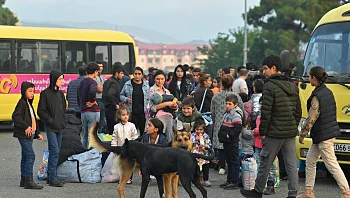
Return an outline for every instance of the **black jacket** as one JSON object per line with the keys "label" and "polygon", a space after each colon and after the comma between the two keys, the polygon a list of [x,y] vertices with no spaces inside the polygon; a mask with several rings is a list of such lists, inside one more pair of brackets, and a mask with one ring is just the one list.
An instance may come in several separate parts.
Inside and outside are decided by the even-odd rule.
{"label": "black jacket", "polygon": [[[31,139],[31,136],[26,136],[25,131],[29,126],[32,127],[32,120],[29,108],[26,97],[26,90],[31,87],[35,87],[32,83],[28,82],[23,82],[21,86],[21,93],[22,97],[21,98],[18,102],[12,115],[12,119],[14,123],[14,132],[13,137],[19,138],[22,139]],[[39,126],[37,121],[36,127],[37,125],[36,130],[34,138],[36,139],[40,133],[39,130]],[[34,109],[32,105],[33,99],[29,100],[28,99],[29,104],[33,110],[34,115],[36,118],[36,115]]]}
{"label": "black jacket", "polygon": [[199,112],[200,108],[204,95],[206,88],[207,90],[204,101],[203,106],[201,111],[200,111],[201,113],[210,112],[211,101],[214,95],[212,90],[208,88],[202,87],[199,88],[199,89],[195,91],[194,96],[194,100],[197,108]]}
{"label": "black jacket", "polygon": [[79,154],[84,152],[88,150],[83,147],[80,137],[80,133],[82,130],[82,124],[81,120],[74,115],[72,114],[66,114],[68,122],[65,129],[63,130],[62,137],[62,143],[60,151],[59,159],[58,164],[59,165],[66,161],[68,157],[75,154]]}
{"label": "black jacket", "polygon": [[104,104],[106,108],[115,107],[116,105],[121,103],[120,96],[121,88],[120,84],[120,80],[119,80],[113,76],[106,81],[105,82],[103,86],[103,90],[102,97]]}
{"label": "black jacket", "polygon": [[188,80],[186,79],[181,82],[180,89],[179,88],[177,85],[177,81],[175,80],[174,82],[173,80],[169,83],[168,88],[168,89],[172,95],[178,99],[179,101],[183,101],[187,96],[191,94],[192,86],[191,82]]}
{"label": "black jacket", "polygon": [[55,89],[58,78],[63,75],[60,71],[52,70],[50,74],[50,86],[44,90],[40,94],[40,98],[38,106],[38,114],[40,118],[44,123],[45,127],[48,132],[62,132],[66,125],[67,121],[65,114],[66,106],[66,102],[65,97],[62,91]]}
{"label": "black jacket", "polygon": [[318,144],[323,141],[336,137],[340,135],[340,129],[336,119],[336,103],[332,91],[327,88],[326,85],[322,85],[314,89],[311,95],[307,102],[307,109],[309,110],[311,106],[311,102],[314,96],[318,97],[319,103],[319,107],[320,113],[318,118],[315,123],[311,129],[311,133],[310,134],[314,144]]}
{"label": "black jacket", "polygon": [[293,83],[289,81],[289,78],[284,75],[274,75],[267,79],[263,89],[262,102],[261,113],[260,136],[267,136],[275,138],[291,138],[296,136],[298,132],[297,127],[301,118],[301,107],[299,95],[298,91],[298,87]]}

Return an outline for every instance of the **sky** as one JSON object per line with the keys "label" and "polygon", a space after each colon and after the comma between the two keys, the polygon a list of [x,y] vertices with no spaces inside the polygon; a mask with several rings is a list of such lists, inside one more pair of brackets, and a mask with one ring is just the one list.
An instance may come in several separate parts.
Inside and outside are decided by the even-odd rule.
{"label": "sky", "polygon": [[[18,15],[20,21],[39,22],[59,22],[72,21],[79,22],[102,21],[118,25],[127,25],[145,28],[162,33],[182,41],[188,41],[198,39],[208,40],[216,37],[218,32],[226,32],[230,29],[244,26],[244,21],[242,17],[244,10],[244,0],[178,0],[174,1],[164,0],[87,0],[7,0],[5,6]],[[259,4],[260,0],[247,0],[248,9]]]}

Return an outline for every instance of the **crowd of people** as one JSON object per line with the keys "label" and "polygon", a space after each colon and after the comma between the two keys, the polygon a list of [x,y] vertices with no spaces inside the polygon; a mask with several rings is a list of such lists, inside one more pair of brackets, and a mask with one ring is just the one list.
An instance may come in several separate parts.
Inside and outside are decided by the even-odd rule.
{"label": "crowd of people", "polygon": [[[298,125],[301,118],[301,105],[297,87],[288,77],[281,72],[282,63],[279,56],[272,55],[265,58],[260,69],[250,64],[245,67],[227,67],[217,71],[217,76],[213,77],[197,68],[179,64],[169,75],[155,68],[149,68],[149,74],[145,75],[142,67],[135,67],[131,78],[126,75],[122,66],[113,66],[111,78],[105,79],[102,74],[103,65],[93,62],[78,68],[79,77],[68,84],[67,94],[68,108],[73,109],[82,122],[82,131],[81,138],[84,148],[89,149],[89,130],[95,123],[99,122],[99,133],[112,134],[112,146],[122,146],[125,139],[134,140],[141,136],[143,142],[151,144],[162,144],[172,141],[174,136],[173,126],[178,130],[190,130],[192,134],[193,152],[208,155],[207,148],[214,148],[216,155],[216,162],[197,160],[203,174],[203,185],[210,188],[209,169],[210,165],[221,174],[227,173],[227,179],[219,186],[225,190],[232,190],[242,188],[242,179],[240,175],[240,162],[247,158],[254,157],[259,165],[254,190],[241,190],[241,194],[246,197],[259,197],[275,193],[279,173],[284,173],[288,181],[288,198],[297,197],[298,183],[298,170],[295,149],[295,138],[298,134]],[[311,129],[313,143],[307,156],[306,175],[306,191],[299,198],[314,197],[315,164],[321,155],[329,171],[334,175],[343,192],[343,197],[350,197],[349,186],[336,160],[333,147],[334,139],[340,132],[336,120],[336,109],[333,94],[325,85],[327,75],[322,67],[313,67],[309,73],[310,81],[315,90],[308,101],[309,118],[302,128],[299,141],[303,144],[303,139]],[[67,123],[66,114],[66,99],[60,88],[63,84],[64,76],[60,71],[52,70],[50,74],[50,86],[41,92],[37,113],[44,124],[50,153],[48,164],[48,182],[50,186],[61,187],[65,184],[58,180],[56,172],[63,131]],[[14,127],[14,136],[18,138],[22,149],[20,186],[29,189],[40,189],[44,187],[33,181],[33,165],[35,157],[32,145],[34,139],[44,139],[37,129],[38,123],[32,103],[35,91],[33,83],[23,82],[21,89],[22,97],[19,101],[13,114]],[[132,183],[131,177],[128,183]]]}

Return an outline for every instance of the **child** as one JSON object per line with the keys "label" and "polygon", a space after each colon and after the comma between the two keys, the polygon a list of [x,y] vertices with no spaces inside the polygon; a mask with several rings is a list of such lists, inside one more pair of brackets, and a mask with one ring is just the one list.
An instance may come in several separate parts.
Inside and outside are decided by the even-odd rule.
{"label": "child", "polygon": [[33,148],[33,139],[43,140],[43,137],[37,129],[38,123],[37,125],[36,115],[32,104],[34,96],[35,88],[34,84],[27,82],[23,82],[21,86],[21,91],[22,97],[18,102],[14,111],[12,115],[12,119],[14,123],[14,132],[13,137],[17,137],[21,146],[22,153],[21,158],[21,176],[20,187],[24,187],[26,189],[42,189],[44,186],[37,184],[33,181],[33,169],[35,158],[35,154]]}
{"label": "child", "polygon": [[[193,144],[192,151],[192,153],[198,153],[202,154],[209,155],[208,151],[204,149],[211,148],[211,142],[209,136],[204,132],[205,130],[205,124],[204,119],[201,118],[196,121],[194,125],[195,132],[191,135],[191,140]],[[209,163],[211,163],[207,160],[199,159],[197,159],[198,164],[200,168],[200,169],[203,173],[204,186],[208,187],[212,186],[209,180]]]}
{"label": "child", "polygon": [[[268,176],[267,187],[266,189],[263,193],[266,195],[270,195],[275,194],[275,192],[274,188],[279,186],[279,176],[279,166],[278,157],[276,156],[275,160],[274,160]],[[258,115],[256,121],[256,127],[252,132],[254,136],[254,140],[255,152],[254,154],[256,158],[258,168],[260,166],[260,162],[261,160],[260,155],[262,148],[262,143],[259,131],[261,115]],[[260,97],[259,101],[259,105],[261,109],[262,100],[262,97]]]}
{"label": "child", "polygon": [[[121,146],[123,145],[126,138],[129,140],[134,140],[138,138],[138,135],[137,130],[134,124],[130,122],[129,121],[130,112],[129,111],[126,107],[123,107],[118,109],[116,116],[117,116],[117,120],[120,121],[119,123],[114,126],[114,129],[112,137],[111,146]],[[127,182],[127,184],[131,184],[132,182],[132,174],[130,178]]]}
{"label": "child", "polygon": [[249,124],[252,120],[252,103],[249,99],[248,95],[245,93],[239,93],[240,98],[241,97],[243,104],[244,102],[244,107],[246,119]]}
{"label": "child", "polygon": [[[247,159],[254,156],[254,152],[253,145],[254,145],[252,133],[247,123],[246,125],[242,130],[241,134],[240,135],[241,146],[240,153],[240,158],[241,164],[244,159]],[[243,171],[242,169],[241,177],[242,177],[239,181],[239,186],[242,187],[244,182],[243,179]]]}
{"label": "child", "polygon": [[194,100],[190,98],[187,98],[182,101],[182,111],[181,111],[176,119],[176,126],[179,131],[186,129],[186,127],[190,127],[191,132],[194,132],[194,123],[199,119],[204,119],[205,125],[206,127],[208,124],[208,122],[203,118],[202,114],[198,111],[196,110],[195,106],[195,102]]}
{"label": "child", "polygon": [[238,106],[238,97],[234,94],[230,94],[225,98],[226,104],[226,111],[219,131],[218,136],[220,143],[223,143],[224,151],[228,167],[227,181],[223,184],[220,185],[220,188],[224,188],[226,190],[238,189],[239,188],[238,184],[240,168],[238,143],[239,141],[239,136],[242,130],[242,124],[243,112]]}
{"label": "child", "polygon": [[254,124],[257,118],[260,114],[261,108],[259,103],[259,99],[263,96],[262,95],[263,90],[264,82],[262,79],[258,79],[253,82],[253,89],[254,93],[252,95],[250,100],[252,104],[252,120]]}
{"label": "child", "polygon": [[143,137],[143,141],[144,143],[153,144],[163,144],[167,143],[166,136],[163,132],[164,126],[162,122],[157,118],[153,118],[148,121],[148,124],[146,129],[146,133]]}
{"label": "child", "polygon": [[220,91],[221,83],[221,78],[220,76],[216,76],[213,80],[212,84],[213,88],[212,90],[214,95],[218,92]]}

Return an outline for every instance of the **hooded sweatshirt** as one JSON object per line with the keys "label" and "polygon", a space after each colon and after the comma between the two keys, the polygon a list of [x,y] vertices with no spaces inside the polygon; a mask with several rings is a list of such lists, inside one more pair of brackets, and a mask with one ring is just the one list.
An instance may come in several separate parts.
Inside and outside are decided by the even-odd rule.
{"label": "hooded sweatshirt", "polygon": [[40,94],[40,98],[38,106],[38,114],[40,118],[44,123],[47,132],[62,132],[66,125],[67,121],[65,113],[66,107],[66,101],[63,92],[56,88],[56,83],[59,77],[63,75],[60,71],[52,70],[50,74],[50,86],[44,90]]}
{"label": "hooded sweatshirt", "polygon": [[294,138],[297,134],[297,127],[301,118],[301,107],[299,95],[298,91],[298,87],[293,83],[289,81],[289,78],[283,75],[278,74],[272,76],[268,78],[264,86],[262,97],[261,117],[260,130],[260,136],[267,136],[275,138]]}
{"label": "hooded sweatshirt", "polygon": [[13,137],[24,139],[29,139],[33,137],[31,136],[26,136],[25,131],[28,127],[32,127],[33,131],[35,131],[34,138],[38,138],[39,132],[37,128],[38,124],[37,125],[36,115],[34,109],[32,105],[33,99],[28,99],[27,101],[26,94],[26,90],[31,87],[35,87],[33,83],[27,82],[23,82],[21,86],[21,98],[18,102],[14,111],[12,115],[12,119],[14,122],[14,132]]}

